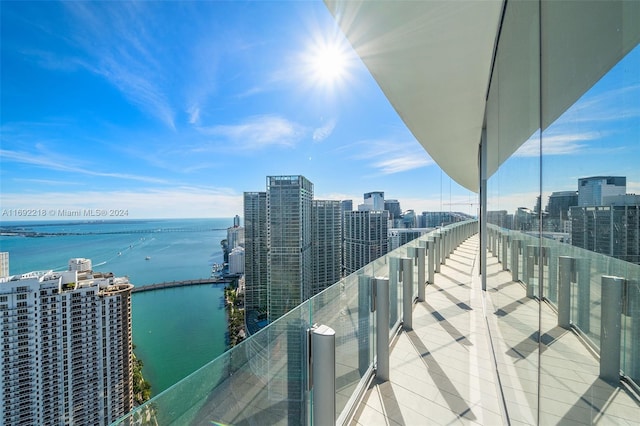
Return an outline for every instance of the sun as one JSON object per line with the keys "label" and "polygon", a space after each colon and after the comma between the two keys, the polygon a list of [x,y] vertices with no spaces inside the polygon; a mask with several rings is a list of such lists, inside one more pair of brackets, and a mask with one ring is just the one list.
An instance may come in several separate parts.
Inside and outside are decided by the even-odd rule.
{"label": "sun", "polygon": [[342,85],[350,78],[353,59],[348,47],[344,41],[336,37],[318,37],[313,40],[307,48],[303,58],[306,78],[309,80],[309,83],[322,89],[329,89],[333,90]]}
{"label": "sun", "polygon": [[328,83],[343,79],[347,73],[348,63],[346,52],[337,45],[327,45],[323,46],[319,46],[313,54],[313,61],[312,65],[316,79]]}

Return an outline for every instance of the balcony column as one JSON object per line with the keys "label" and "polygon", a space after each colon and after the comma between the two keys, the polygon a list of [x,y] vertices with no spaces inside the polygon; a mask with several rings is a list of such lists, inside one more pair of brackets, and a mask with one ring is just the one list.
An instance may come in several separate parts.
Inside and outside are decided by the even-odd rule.
{"label": "balcony column", "polygon": [[603,380],[613,383],[619,383],[620,361],[621,329],[622,301],[624,278],[612,276],[602,276],[601,283],[601,297],[602,301],[601,308],[600,349],[600,372],[599,377]]}
{"label": "balcony column", "polygon": [[521,240],[513,239],[511,242],[511,261],[512,281],[517,282],[519,278],[519,258],[520,246]]}
{"label": "balcony column", "polygon": [[559,276],[560,280],[559,284],[558,303],[558,326],[566,329],[570,329],[570,314],[571,284],[575,269],[575,259],[568,256],[559,256]]}
{"label": "balcony column", "polygon": [[413,266],[414,259],[410,258],[401,258],[402,265],[403,291],[403,328],[405,331],[412,330],[412,316],[413,294]]}
{"label": "balcony column", "polygon": [[508,239],[509,239],[508,235],[504,234],[503,236],[502,234],[502,270],[504,271],[508,270],[507,256],[508,252],[507,250],[508,246]]}
{"label": "balcony column", "polygon": [[335,344],[335,331],[326,325],[322,325],[313,328],[311,333],[313,393],[313,425],[331,426],[335,425],[336,413],[336,392],[335,373],[336,369]]}
{"label": "balcony column", "polygon": [[591,313],[590,300],[591,274],[591,262],[589,258],[581,258],[577,260],[578,277],[577,275],[577,326],[585,333],[590,333],[590,317]]}
{"label": "balcony column", "polygon": [[375,278],[376,292],[376,360],[377,360],[376,375],[377,379],[383,382],[389,380],[389,324],[390,320],[389,311],[389,286],[389,280],[384,278]]}

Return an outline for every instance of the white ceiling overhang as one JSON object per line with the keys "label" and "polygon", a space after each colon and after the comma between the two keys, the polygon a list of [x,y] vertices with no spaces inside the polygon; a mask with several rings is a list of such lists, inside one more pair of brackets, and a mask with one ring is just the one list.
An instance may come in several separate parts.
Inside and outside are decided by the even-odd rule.
{"label": "white ceiling overhang", "polygon": [[495,41],[502,9],[502,1],[427,1],[405,2],[373,1],[368,2],[326,0],[325,2],[346,36],[408,128],[437,164],[458,183],[474,192],[479,188],[478,154]]}
{"label": "white ceiling overhang", "polygon": [[[487,96],[503,7],[503,0],[385,1],[324,0],[346,36],[410,131],[441,168],[459,184],[475,192],[479,189],[478,149],[487,105]],[[505,136],[497,143],[488,145],[488,172],[489,176],[538,129],[547,127],[572,105],[640,41],[640,1],[612,1],[550,2],[534,3],[532,10],[515,1],[508,15],[515,23],[532,19],[531,14],[542,14],[545,30],[531,53],[539,56],[540,48],[544,51],[543,63],[540,68],[535,64],[523,73],[518,64],[501,61],[501,77],[510,82],[511,90],[502,90],[500,94],[501,127]],[[527,44],[509,43],[509,39],[528,36],[515,24],[510,26],[516,32],[506,35],[506,52],[512,44],[516,52]],[[544,81],[542,91],[532,90],[531,79]]]}

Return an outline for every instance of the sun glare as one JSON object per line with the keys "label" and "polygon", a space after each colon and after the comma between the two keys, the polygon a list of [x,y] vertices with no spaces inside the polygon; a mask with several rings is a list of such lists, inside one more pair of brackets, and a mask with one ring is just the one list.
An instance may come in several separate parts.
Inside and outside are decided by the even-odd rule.
{"label": "sun glare", "polygon": [[316,40],[309,46],[304,59],[306,71],[305,73],[310,80],[311,84],[325,89],[330,88],[332,89],[344,83],[350,76],[350,59],[349,52],[345,44],[338,39],[330,40]]}
{"label": "sun glare", "polygon": [[345,53],[337,46],[322,46],[315,54],[313,67],[315,68],[315,72],[317,79],[329,82],[341,79],[344,75],[346,73],[347,61]]}

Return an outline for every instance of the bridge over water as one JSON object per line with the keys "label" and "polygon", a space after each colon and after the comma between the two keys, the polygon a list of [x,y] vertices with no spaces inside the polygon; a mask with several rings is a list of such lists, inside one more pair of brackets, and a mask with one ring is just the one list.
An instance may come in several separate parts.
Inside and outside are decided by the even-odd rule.
{"label": "bridge over water", "polygon": [[208,278],[189,280],[175,281],[171,281],[165,282],[142,286],[136,286],[132,289],[132,293],[149,291],[168,288],[188,286],[194,285],[215,284],[225,284],[233,282],[234,277],[227,278]]}

